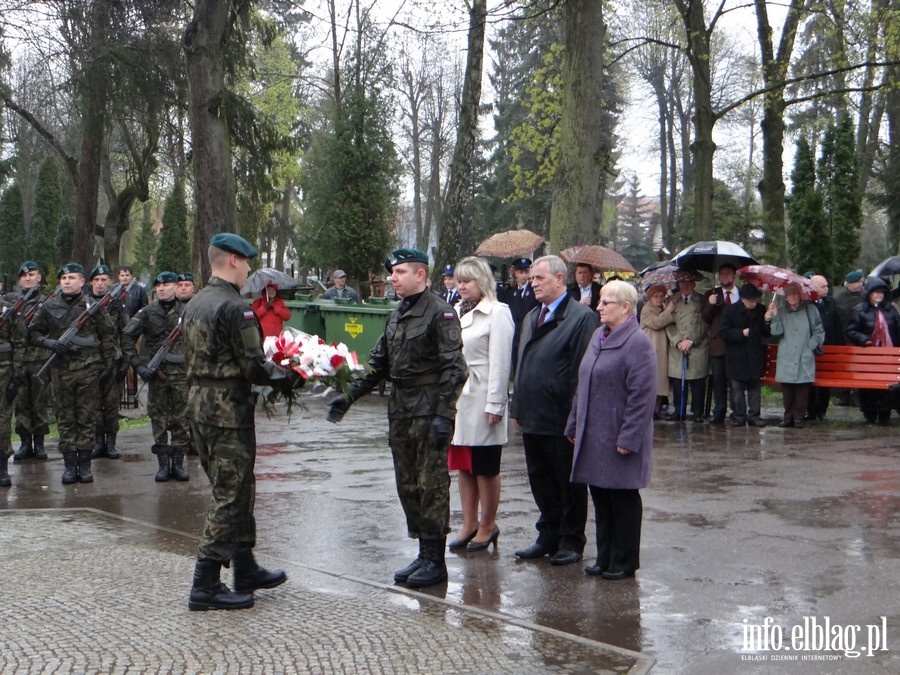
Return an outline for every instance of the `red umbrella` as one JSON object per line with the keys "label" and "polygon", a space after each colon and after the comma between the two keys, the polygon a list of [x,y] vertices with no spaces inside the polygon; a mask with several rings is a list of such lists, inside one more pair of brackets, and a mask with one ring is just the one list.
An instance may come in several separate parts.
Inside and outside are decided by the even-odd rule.
{"label": "red umbrella", "polygon": [[790,270],[771,265],[748,265],[738,270],[737,275],[746,283],[751,283],[762,290],[783,294],[784,287],[792,283],[799,284],[801,291],[801,298],[807,300],[816,300],[820,298],[808,279]]}

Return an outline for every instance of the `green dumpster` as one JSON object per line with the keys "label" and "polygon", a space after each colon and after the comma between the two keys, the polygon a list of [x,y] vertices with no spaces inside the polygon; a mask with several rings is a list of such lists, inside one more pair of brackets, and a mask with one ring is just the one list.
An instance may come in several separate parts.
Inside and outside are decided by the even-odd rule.
{"label": "green dumpster", "polygon": [[324,318],[320,311],[321,303],[312,301],[310,296],[305,296],[297,295],[298,299],[285,301],[286,306],[291,310],[291,317],[285,324],[309,334],[321,336],[324,340],[325,327]]}
{"label": "green dumpster", "polygon": [[368,355],[383,333],[386,320],[396,303],[389,305],[362,305],[324,304],[319,307],[325,326],[325,340],[330,343],[335,342],[343,342],[350,350],[355,351],[360,362],[366,363]]}

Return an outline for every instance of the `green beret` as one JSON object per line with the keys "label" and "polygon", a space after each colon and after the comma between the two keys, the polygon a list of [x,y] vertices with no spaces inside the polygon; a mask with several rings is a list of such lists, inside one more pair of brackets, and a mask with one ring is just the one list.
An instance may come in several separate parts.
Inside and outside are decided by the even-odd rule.
{"label": "green beret", "polygon": [[84,269],[82,265],[74,262],[70,262],[63,266],[58,269],[57,274],[57,279],[61,278],[64,274],[71,274],[75,273],[83,275],[84,273]]}
{"label": "green beret", "polygon": [[863,271],[859,268],[848,273],[845,278],[845,282],[850,283],[861,281],[863,278]]}
{"label": "green beret", "polygon": [[178,277],[175,273],[168,271],[163,271],[156,276],[154,280],[154,286],[164,283],[175,283],[178,281]]}
{"label": "green beret", "polygon": [[103,264],[101,264],[94,268],[90,273],[88,277],[88,281],[90,281],[94,278],[99,275],[110,275],[111,273],[110,268]]}
{"label": "green beret", "polygon": [[249,259],[256,257],[258,253],[257,249],[245,239],[236,234],[230,233],[219,233],[210,238],[210,245],[230,253],[233,253]]}
{"label": "green beret", "polygon": [[417,249],[409,248],[402,248],[394,251],[385,258],[385,267],[388,272],[392,272],[392,268],[395,264],[406,263],[422,263],[427,265],[429,263],[427,254]]}
{"label": "green beret", "polygon": [[189,281],[193,282],[194,280],[193,276],[191,272],[184,272],[179,274],[176,281]]}
{"label": "green beret", "polygon": [[31,260],[23,262],[19,269],[18,274],[20,277],[31,271],[40,271],[37,263]]}

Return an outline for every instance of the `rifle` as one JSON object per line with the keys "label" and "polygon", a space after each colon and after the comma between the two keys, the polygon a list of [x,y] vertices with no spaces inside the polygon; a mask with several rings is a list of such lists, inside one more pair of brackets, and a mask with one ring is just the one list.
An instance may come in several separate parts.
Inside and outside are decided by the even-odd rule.
{"label": "rifle", "polygon": [[148,370],[161,380],[165,379],[164,373],[160,368],[172,348],[179,338],[182,330],[182,318],[180,317],[162,345],[147,364]]}
{"label": "rifle", "polygon": [[0,327],[4,326],[7,322],[10,316],[17,316],[22,309],[39,291],[37,285],[35,285],[19,298],[12,307],[0,314]]}
{"label": "rifle", "polygon": [[[78,333],[86,324],[90,318],[106,308],[120,294],[124,284],[120,282],[100,300],[89,306],[81,313],[57,340],[58,344],[68,345],[73,343],[78,344]],[[39,378],[43,375],[56,359],[58,354],[54,351],[35,376]]]}
{"label": "rifle", "polygon": [[55,288],[49,296],[44,300],[37,303],[26,312],[23,317],[23,322],[26,328],[28,327],[38,312],[46,301],[56,297],[60,292],[60,287]]}

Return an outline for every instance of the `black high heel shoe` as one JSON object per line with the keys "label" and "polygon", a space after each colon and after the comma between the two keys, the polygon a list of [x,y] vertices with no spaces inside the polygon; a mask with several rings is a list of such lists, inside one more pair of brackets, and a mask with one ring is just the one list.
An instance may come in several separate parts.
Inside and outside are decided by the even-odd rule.
{"label": "black high heel shoe", "polygon": [[495,525],[490,538],[487,541],[481,542],[473,540],[468,543],[467,547],[467,551],[478,551],[487,549],[492,544],[496,545],[500,532],[499,527]]}
{"label": "black high heel shoe", "polygon": [[451,541],[448,545],[448,549],[452,551],[460,549],[465,549],[472,540],[476,535],[478,530],[476,528],[466,537],[458,539]]}

